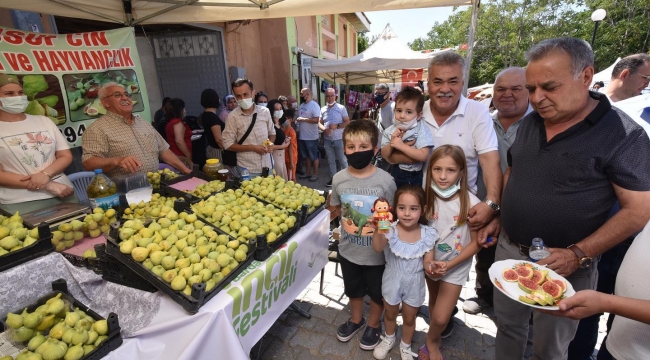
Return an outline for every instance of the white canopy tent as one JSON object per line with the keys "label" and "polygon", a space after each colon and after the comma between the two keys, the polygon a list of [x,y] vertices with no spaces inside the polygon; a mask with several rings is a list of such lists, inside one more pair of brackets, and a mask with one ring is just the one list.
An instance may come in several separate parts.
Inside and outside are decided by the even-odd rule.
{"label": "white canopy tent", "polygon": [[277,18],[331,14],[341,14],[368,11],[376,11],[434,7],[471,5],[473,0],[91,0],[2,0],[0,6],[5,8],[35,12],[68,17],[120,23],[130,26],[141,24],[170,23],[205,23],[251,19]]}
{"label": "white canopy tent", "polygon": [[353,57],[338,60],[312,59],[312,72],[317,75],[326,79],[348,85],[354,85],[401,82],[402,74],[402,69],[424,69],[422,78],[426,80],[426,71],[429,60],[434,53],[423,53],[411,50],[408,46],[399,40],[388,23],[373,45],[363,52]]}
{"label": "white canopy tent", "polygon": [[604,70],[598,73],[594,74],[590,88],[598,81],[602,81],[606,87],[608,86],[611,80],[612,73],[613,69],[617,63],[621,60],[620,56],[614,63]]}

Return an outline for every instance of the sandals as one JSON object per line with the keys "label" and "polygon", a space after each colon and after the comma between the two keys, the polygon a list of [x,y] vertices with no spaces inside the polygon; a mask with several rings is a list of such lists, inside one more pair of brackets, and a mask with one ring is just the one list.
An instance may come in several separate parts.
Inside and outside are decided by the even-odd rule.
{"label": "sandals", "polygon": [[[429,353],[425,343],[418,350],[418,360],[429,360]],[[426,358],[423,358],[420,354],[420,353],[426,355]],[[440,346],[439,350],[442,351],[443,347],[444,346]],[[444,360],[444,356],[443,359]]]}

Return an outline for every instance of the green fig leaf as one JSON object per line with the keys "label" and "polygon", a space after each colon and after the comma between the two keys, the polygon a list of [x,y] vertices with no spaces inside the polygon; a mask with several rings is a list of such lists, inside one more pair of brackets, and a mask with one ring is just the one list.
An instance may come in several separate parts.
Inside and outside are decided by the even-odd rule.
{"label": "green fig leaf", "polygon": [[56,95],[51,95],[36,99],[39,103],[44,104],[46,104],[51,107],[54,108],[59,101],[59,97]]}
{"label": "green fig leaf", "polygon": [[35,95],[42,91],[46,90],[48,87],[47,81],[43,75],[25,75],[22,79],[23,85],[23,89],[26,96],[30,99],[34,99]]}

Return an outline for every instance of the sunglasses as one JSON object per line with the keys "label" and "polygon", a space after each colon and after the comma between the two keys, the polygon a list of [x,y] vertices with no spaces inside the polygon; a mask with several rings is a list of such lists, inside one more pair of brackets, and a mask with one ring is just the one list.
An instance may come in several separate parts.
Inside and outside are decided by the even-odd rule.
{"label": "sunglasses", "polygon": [[130,98],[132,97],[132,94],[127,92],[115,92],[115,93],[108,95],[104,98],[113,97],[119,99],[123,96]]}

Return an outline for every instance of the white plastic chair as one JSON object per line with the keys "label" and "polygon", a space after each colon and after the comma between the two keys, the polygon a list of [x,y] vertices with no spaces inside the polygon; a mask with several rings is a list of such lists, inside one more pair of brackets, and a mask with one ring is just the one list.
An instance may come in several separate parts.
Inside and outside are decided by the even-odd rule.
{"label": "white plastic chair", "polygon": [[91,181],[94,176],[94,172],[86,171],[82,171],[84,172],[79,172],[68,175],[69,180],[71,181],[74,187],[75,193],[82,204],[90,205],[86,190]]}

